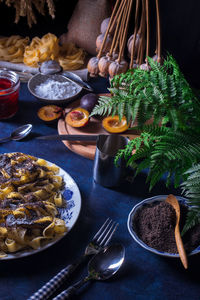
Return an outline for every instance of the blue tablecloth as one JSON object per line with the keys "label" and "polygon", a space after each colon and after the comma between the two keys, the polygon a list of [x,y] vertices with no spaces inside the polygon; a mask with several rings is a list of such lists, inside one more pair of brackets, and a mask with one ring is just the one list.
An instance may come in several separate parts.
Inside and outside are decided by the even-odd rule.
{"label": "blue tablecloth", "polygon": [[[189,268],[186,272],[182,266],[179,259],[164,258],[146,251],[133,241],[127,230],[127,216],[134,205],[143,199],[155,195],[173,193],[179,195],[179,191],[167,190],[162,180],[149,194],[145,173],[140,174],[131,185],[127,180],[119,189],[108,189],[94,183],[92,175],[93,169],[93,162],[74,153],[67,149],[61,141],[40,141],[33,138],[37,135],[57,134],[57,126],[48,126],[37,117],[37,111],[42,105],[28,92],[26,84],[22,84],[20,92],[19,111],[12,119],[0,122],[0,138],[9,135],[12,130],[21,125],[27,123],[33,123],[33,133],[23,141],[17,142],[10,142],[0,145],[0,153],[19,151],[43,158],[56,164],[69,173],[76,182],[80,190],[82,198],[82,209],[77,222],[70,232],[60,241],[51,247],[37,254],[28,257],[10,261],[0,261],[0,300],[21,300],[26,299],[65,266],[70,263],[82,253],[87,243],[108,216],[120,223],[112,242],[121,242],[125,246],[126,252],[125,263],[115,277],[105,282],[94,282],[81,289],[76,299],[98,300],[103,299],[115,300],[120,299],[130,300],[135,299],[141,300],[162,299],[200,299],[199,271],[200,261],[200,254],[189,258]],[[92,80],[91,84],[94,88],[96,93],[107,92],[108,81],[100,78]],[[70,280],[62,287],[65,288],[71,283],[87,274],[86,266],[77,271]]]}

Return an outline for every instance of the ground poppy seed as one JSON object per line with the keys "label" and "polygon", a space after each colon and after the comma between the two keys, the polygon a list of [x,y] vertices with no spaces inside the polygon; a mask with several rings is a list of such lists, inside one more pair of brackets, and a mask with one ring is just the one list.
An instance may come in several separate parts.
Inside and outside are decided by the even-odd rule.
{"label": "ground poppy seed", "polygon": [[[178,253],[176,245],[174,231],[176,220],[176,216],[175,211],[171,205],[163,201],[157,201],[150,204],[145,204],[142,208],[138,209],[135,215],[132,226],[138,236],[144,243],[153,248],[163,252],[172,253]],[[200,223],[187,232],[183,237],[183,241],[186,252],[190,252],[200,245]],[[187,206],[181,204],[180,207],[181,212],[180,225],[180,231],[181,231],[185,223],[188,209]]]}

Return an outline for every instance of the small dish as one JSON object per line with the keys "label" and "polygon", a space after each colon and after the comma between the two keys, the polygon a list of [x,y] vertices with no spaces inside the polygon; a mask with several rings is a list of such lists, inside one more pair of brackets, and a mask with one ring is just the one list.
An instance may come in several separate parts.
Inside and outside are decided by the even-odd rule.
{"label": "small dish", "polygon": [[[138,209],[147,204],[154,203],[152,202],[165,201],[167,196],[168,195],[160,195],[149,198],[148,198],[135,205],[129,214],[127,224],[128,230],[133,239],[142,247],[147,250],[154,253],[155,254],[167,257],[179,258],[179,254],[177,253],[173,253],[163,252],[153,248],[144,243],[138,236],[135,231],[132,224],[136,213]],[[195,255],[194,254],[200,253],[200,244],[199,246],[189,253],[188,252],[187,256]],[[176,196],[176,197],[181,204],[187,205],[186,203],[186,199],[182,197],[178,196]]]}
{"label": "small dish", "polygon": [[[81,92],[83,88],[74,82],[72,83],[71,81],[61,74],[48,75],[44,75],[40,73],[38,73],[29,79],[28,84],[28,88],[30,93],[42,102],[50,104],[64,104],[70,102],[78,97],[78,96]],[[72,94],[74,95],[66,93],[64,96],[62,94],[59,98],[50,96],[50,92],[49,92],[47,97],[45,97],[38,93],[36,88],[41,85],[47,83],[48,80],[57,81],[55,82],[70,84],[74,86],[76,91]],[[82,80],[81,79],[78,75],[73,74],[73,76],[77,77],[78,80]],[[58,86],[57,89],[59,88]]]}

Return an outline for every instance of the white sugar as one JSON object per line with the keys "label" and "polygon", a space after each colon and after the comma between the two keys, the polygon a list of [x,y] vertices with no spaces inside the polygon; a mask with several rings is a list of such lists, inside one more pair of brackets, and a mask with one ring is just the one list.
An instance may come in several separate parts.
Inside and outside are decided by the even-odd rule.
{"label": "white sugar", "polygon": [[35,88],[35,92],[38,96],[42,98],[55,100],[60,99],[71,97],[77,93],[78,92],[78,88],[76,84],[72,82],[68,81],[64,82],[60,82],[52,79],[48,79],[43,83],[42,83]]}

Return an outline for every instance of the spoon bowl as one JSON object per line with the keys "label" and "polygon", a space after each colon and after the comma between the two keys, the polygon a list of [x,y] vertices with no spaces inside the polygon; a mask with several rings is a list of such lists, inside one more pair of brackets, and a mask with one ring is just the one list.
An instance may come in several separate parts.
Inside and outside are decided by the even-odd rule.
{"label": "spoon bowl", "polygon": [[23,125],[19,127],[12,132],[9,137],[7,137],[0,139],[0,143],[2,143],[7,142],[11,140],[16,141],[18,141],[26,137],[31,131],[33,126],[31,125],[33,124],[27,124]]}
{"label": "spoon bowl", "polygon": [[54,60],[48,60],[50,61],[45,61],[41,64],[39,68],[39,72],[44,75],[50,75],[55,74],[61,72],[62,72],[62,68],[58,62]]}
{"label": "spoon bowl", "polygon": [[117,244],[104,249],[91,259],[88,265],[88,271],[90,275],[90,278],[92,275],[92,279],[99,280],[104,280],[108,279],[112,276],[118,271],[122,264],[124,260],[125,255],[125,251],[124,247],[120,244]]}
{"label": "spoon bowl", "polygon": [[107,247],[103,249],[91,259],[88,265],[88,275],[84,278],[68,288],[52,299],[55,300],[62,300],[71,298],[77,291],[80,287],[81,287],[87,282],[91,280],[96,280],[101,281],[106,280],[113,276],[120,268],[122,265],[124,261],[125,255],[125,251],[124,246],[120,244],[115,244],[117,245],[112,245]]}
{"label": "spoon bowl", "polygon": [[11,139],[17,141],[22,139],[26,137],[31,131],[33,126],[31,125],[33,124],[26,124],[24,125],[19,127],[11,133]]}

